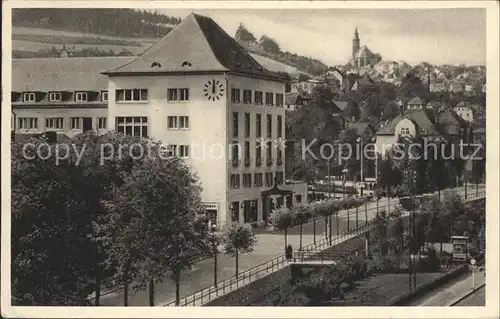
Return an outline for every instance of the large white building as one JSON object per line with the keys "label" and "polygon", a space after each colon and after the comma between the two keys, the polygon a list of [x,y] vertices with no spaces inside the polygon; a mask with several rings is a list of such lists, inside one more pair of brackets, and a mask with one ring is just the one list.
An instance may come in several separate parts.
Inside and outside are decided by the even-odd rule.
{"label": "large white building", "polygon": [[306,184],[286,184],[284,180],[285,158],[285,110],[284,105],[285,83],[282,78],[264,68],[210,18],[191,14],[172,31],[131,62],[104,73],[109,77],[109,104],[108,109],[109,127],[121,132],[149,136],[168,144],[171,152],[185,158],[200,178],[203,188],[202,199],[206,207],[217,219],[217,224],[221,226],[234,222],[247,222],[258,223],[267,220],[272,205],[277,203],[264,193],[276,184],[283,190],[295,191],[277,202],[281,204],[290,204],[306,199]]}

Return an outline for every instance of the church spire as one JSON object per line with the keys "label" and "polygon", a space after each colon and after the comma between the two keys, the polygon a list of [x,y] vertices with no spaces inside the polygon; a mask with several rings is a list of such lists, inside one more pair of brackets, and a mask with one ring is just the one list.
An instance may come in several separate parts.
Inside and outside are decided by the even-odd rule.
{"label": "church spire", "polygon": [[358,30],[356,25],[353,41],[352,39],[352,56],[354,60],[356,54],[360,48],[360,42]]}
{"label": "church spire", "polygon": [[356,25],[355,30],[355,35],[354,33],[355,39],[359,39],[359,35],[358,30]]}

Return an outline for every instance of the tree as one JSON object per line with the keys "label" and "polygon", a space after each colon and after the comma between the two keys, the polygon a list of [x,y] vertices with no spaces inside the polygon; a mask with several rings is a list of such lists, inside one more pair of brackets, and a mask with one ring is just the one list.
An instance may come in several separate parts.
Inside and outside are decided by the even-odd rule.
{"label": "tree", "polygon": [[381,161],[378,172],[379,173],[378,180],[378,185],[381,189],[385,189],[388,202],[388,206],[389,212],[390,215],[390,203],[391,191],[401,183],[402,179],[402,174],[399,168],[394,161],[390,153],[386,158]]}
{"label": "tree", "polygon": [[291,227],[294,220],[294,213],[296,212],[291,210],[287,207],[282,207],[273,210],[269,218],[272,225],[275,230],[280,231],[284,231],[285,242],[284,247],[287,248],[287,230]]}
{"label": "tree", "polygon": [[236,31],[235,36],[236,39],[250,43],[254,43],[256,40],[255,36],[249,31],[248,30],[244,25],[240,23]]}
{"label": "tree", "polygon": [[235,224],[226,231],[225,236],[225,253],[235,258],[236,272],[236,278],[238,278],[238,258],[240,254],[244,254],[252,252],[254,247],[257,242],[257,238],[253,232],[251,224]]}
{"label": "tree", "polygon": [[307,222],[308,218],[309,208],[310,208],[309,204],[305,203],[300,203],[292,207],[293,214],[292,212],[292,214],[294,218],[294,224],[298,224],[299,226],[300,242],[299,246],[299,250],[303,249],[302,248],[302,232],[303,224]]}
{"label": "tree", "polygon": [[[94,245],[92,238],[94,213],[98,208],[92,199],[98,196],[99,189],[93,183],[89,183],[83,171],[67,158],[56,163],[53,155],[57,146],[47,144],[41,140],[33,139],[29,141],[35,145],[34,149],[27,148],[25,157],[21,151],[23,146],[19,144],[11,144],[11,223],[12,303],[16,305],[54,306],[59,305],[84,305],[85,299],[93,290],[94,260],[88,257],[94,255]],[[39,157],[34,151],[40,146]]]}
{"label": "tree", "polygon": [[377,243],[377,244],[382,257],[386,254],[388,239],[388,217],[384,209],[380,212],[377,212],[376,216],[374,220],[374,227],[371,233],[373,241]]}
{"label": "tree", "polygon": [[395,251],[399,256],[400,260],[402,259],[405,247],[404,242],[404,224],[402,214],[402,212],[399,207],[395,206],[397,207],[391,212],[390,217],[391,218],[389,232],[389,245],[393,251]]}
{"label": "tree", "polygon": [[276,54],[280,52],[280,47],[277,42],[273,39],[265,35],[263,35],[260,39],[260,45],[264,51],[271,53],[275,53]]}

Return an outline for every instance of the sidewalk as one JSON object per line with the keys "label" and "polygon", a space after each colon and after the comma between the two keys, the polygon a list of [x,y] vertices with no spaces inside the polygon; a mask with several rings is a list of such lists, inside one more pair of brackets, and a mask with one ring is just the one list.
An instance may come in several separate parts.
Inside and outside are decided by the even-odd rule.
{"label": "sidewalk", "polygon": [[[445,288],[429,297],[423,300],[418,306],[449,306],[456,302],[457,300],[466,295],[472,291],[472,272],[465,278],[464,278],[450,286]],[[474,275],[474,288],[476,289],[480,286],[485,283],[485,271],[476,271]]]}

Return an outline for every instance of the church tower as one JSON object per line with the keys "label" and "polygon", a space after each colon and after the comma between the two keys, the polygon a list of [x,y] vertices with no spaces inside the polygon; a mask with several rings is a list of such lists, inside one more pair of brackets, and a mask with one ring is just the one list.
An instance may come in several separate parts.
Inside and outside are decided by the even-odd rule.
{"label": "church tower", "polygon": [[360,49],[360,41],[358,32],[357,27],[356,27],[353,40],[352,41],[352,56],[354,60],[356,52]]}

